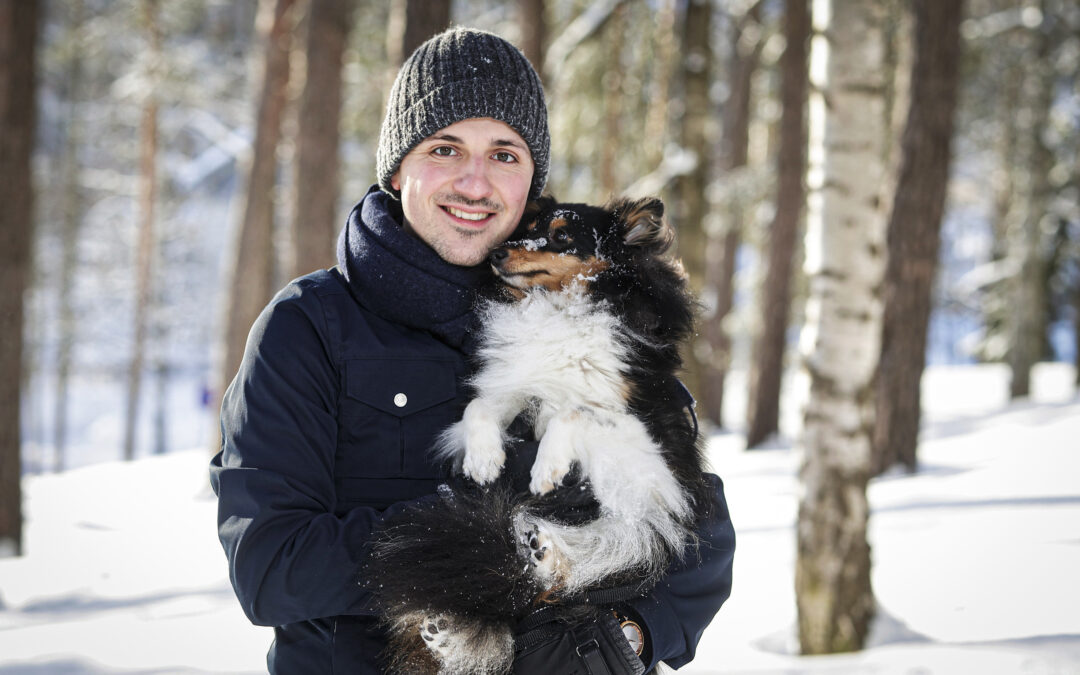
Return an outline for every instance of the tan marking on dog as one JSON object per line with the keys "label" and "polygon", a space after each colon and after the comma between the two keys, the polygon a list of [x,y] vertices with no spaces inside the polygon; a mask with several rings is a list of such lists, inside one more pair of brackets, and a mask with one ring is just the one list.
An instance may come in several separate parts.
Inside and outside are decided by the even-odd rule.
{"label": "tan marking on dog", "polygon": [[555,230],[567,226],[568,224],[567,220],[563,217],[559,217],[552,220],[549,225],[549,230]]}
{"label": "tan marking on dog", "polygon": [[556,291],[566,287],[580,277],[589,278],[609,267],[608,262],[592,257],[581,259],[575,256],[541,251],[530,251],[522,249],[513,249],[508,252],[508,258],[498,266],[501,275],[508,276],[527,274],[531,276],[518,277],[513,284],[519,288],[542,287],[552,291]]}

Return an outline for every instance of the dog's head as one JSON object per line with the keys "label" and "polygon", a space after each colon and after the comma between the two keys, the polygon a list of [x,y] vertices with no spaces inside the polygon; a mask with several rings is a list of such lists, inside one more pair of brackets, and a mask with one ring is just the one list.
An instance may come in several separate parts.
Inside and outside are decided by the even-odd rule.
{"label": "dog's head", "polygon": [[506,243],[492,252],[489,259],[496,275],[504,284],[521,292],[538,287],[553,291],[566,288],[576,283],[588,283],[607,270],[634,264],[635,260],[645,256],[659,256],[668,250],[675,236],[665,220],[663,203],[655,198],[614,200],[604,207],[559,203],[548,196],[528,205],[520,226]]}

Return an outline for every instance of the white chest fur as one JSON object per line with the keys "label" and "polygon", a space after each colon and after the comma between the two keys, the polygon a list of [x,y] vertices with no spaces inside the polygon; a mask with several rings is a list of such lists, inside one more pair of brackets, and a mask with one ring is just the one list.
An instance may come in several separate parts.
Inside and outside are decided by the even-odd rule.
{"label": "white chest fur", "polygon": [[[589,298],[584,291],[576,287],[560,293],[534,292],[518,303],[488,305],[483,315],[484,337],[480,353],[484,365],[474,380],[477,390],[486,398],[512,399],[518,406],[533,400],[541,401],[547,411],[585,406],[615,411],[625,411],[627,390],[623,376],[628,367],[628,336],[610,310]],[[547,419],[537,419],[537,435],[542,435]]]}

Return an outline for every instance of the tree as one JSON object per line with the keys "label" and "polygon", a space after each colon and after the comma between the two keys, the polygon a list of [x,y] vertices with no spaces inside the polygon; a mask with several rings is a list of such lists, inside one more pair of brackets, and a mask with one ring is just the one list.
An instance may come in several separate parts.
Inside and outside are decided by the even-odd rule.
{"label": "tree", "polygon": [[158,149],[158,104],[154,88],[160,80],[158,73],[161,55],[161,36],[157,20],[157,0],[142,0],[143,20],[150,42],[148,75],[143,105],[140,138],[139,179],[139,222],[136,255],[135,305],[132,356],[128,373],[127,398],[123,444],[123,456],[126,461],[134,458],[139,403],[143,373],[143,367],[152,291],[151,272],[155,246],[155,225],[158,185],[157,159]]}
{"label": "tree", "polygon": [[66,78],[67,112],[64,127],[64,144],[61,170],[62,208],[61,255],[62,263],[59,270],[58,309],[58,336],[54,415],[54,471],[63,471],[66,463],[67,422],[69,387],[76,333],[73,294],[78,261],[77,249],[83,214],[78,151],[83,142],[83,122],[79,114],[79,108],[83,85],[83,37],[84,7],[81,1],[73,2],[67,30]]}
{"label": "tree", "polygon": [[518,0],[518,27],[520,38],[520,46],[523,53],[541,77],[542,81],[546,81],[543,67],[546,50],[547,32],[547,24],[545,16],[545,0]]}
{"label": "tree", "polygon": [[781,383],[784,367],[797,235],[804,201],[805,142],[804,117],[807,83],[807,54],[810,25],[810,13],[807,0],[786,0],[784,29],[786,47],[780,63],[782,112],[777,167],[777,194],[775,215],[769,230],[768,257],[760,303],[761,317],[761,333],[756,340],[750,369],[747,417],[747,447],[754,448],[778,431]]}
{"label": "tree", "polygon": [[248,174],[245,205],[241,221],[235,231],[230,268],[226,275],[227,298],[224,319],[223,343],[213,410],[219,409],[224,392],[240,367],[249,330],[272,295],[274,250],[273,239],[275,209],[274,200],[277,167],[276,154],[280,139],[289,77],[289,58],[294,20],[294,0],[263,0],[258,21],[263,28],[264,49],[262,87],[257,103],[255,136]]}
{"label": "tree", "polygon": [[[706,243],[705,220],[709,210],[707,191],[710,176],[711,136],[708,129],[712,108],[709,95],[713,56],[711,45],[712,2],[690,2],[685,5],[682,32],[682,71],[684,110],[679,126],[681,130],[679,141],[682,148],[696,154],[696,163],[693,169],[678,179],[675,186],[678,240],[678,249],[694,289],[700,293],[703,284],[705,263],[704,256]],[[696,346],[690,345],[687,355],[687,385],[695,395],[700,396],[702,368],[696,353]]]}
{"label": "tree", "polygon": [[880,351],[882,305],[878,295],[885,264],[885,220],[880,197],[885,180],[887,133],[886,118],[884,21],[889,9],[882,4],[850,0],[828,0],[814,4],[808,139],[808,198],[805,264],[810,286],[801,341],[802,359],[811,381],[801,442],[804,454],[797,528],[796,590],[801,650],[807,654],[858,650],[864,643],[874,611],[866,489],[870,473],[872,418],[872,382]]}
{"label": "tree", "polygon": [[35,92],[36,88],[35,58],[38,35],[39,4],[34,0],[0,3],[0,177],[0,202],[4,205],[0,212],[0,557],[22,554],[20,394],[22,379],[24,295],[30,274],[33,213],[31,158],[36,120]]}
{"label": "tree", "polygon": [[1053,49],[1053,33],[1049,28],[1051,17],[1047,0],[1041,0],[1041,20],[1031,31],[1035,54],[1026,60],[1024,76],[1021,88],[1026,124],[1021,123],[1021,158],[1027,169],[1018,181],[1019,198],[1012,201],[1007,236],[1017,271],[1011,289],[1011,310],[1009,314],[1009,343],[1008,362],[1011,370],[1010,399],[1029,396],[1031,368],[1041,359],[1044,352],[1047,331],[1045,273],[1047,253],[1044,249],[1044,231],[1052,231],[1052,227],[1045,227],[1053,192],[1049,177],[1054,164],[1054,158],[1044,136],[1048,124],[1054,94],[1055,72],[1050,56]]}
{"label": "tree", "polygon": [[[748,200],[743,190],[733,192],[722,204],[722,223],[718,232],[710,232],[705,253],[705,287],[715,295],[715,307],[704,317],[702,331],[708,346],[708,359],[703,359],[699,404],[700,416],[718,426],[723,426],[723,402],[726,377],[730,364],[732,343],[725,323],[734,306],[736,256],[741,245]],[[727,69],[730,92],[722,111],[722,130],[718,168],[724,176],[736,183],[738,174],[746,169],[748,162],[750,128],[752,117],[752,82],[765,42],[764,38],[750,39],[751,30],[760,33],[759,2],[743,15],[731,18],[730,46]]]}
{"label": "tree", "polygon": [[336,236],[339,228],[338,207],[340,183],[339,131],[342,101],[342,74],[343,58],[350,28],[354,0],[322,0],[311,3],[307,25],[306,48],[306,78],[300,103],[295,161],[295,198],[291,232],[295,257],[291,276],[296,277],[334,264]]}
{"label": "tree", "polygon": [[451,8],[451,0],[392,0],[387,37],[387,51],[389,64],[395,76],[398,69],[417,47],[431,37],[447,28],[450,22]]}
{"label": "tree", "polygon": [[902,142],[902,162],[887,232],[889,256],[885,274],[882,349],[876,383],[876,411],[873,473],[878,474],[899,461],[911,471],[915,470],[920,414],[920,383],[925,361],[932,287],[937,267],[941,225],[947,191],[954,117],[959,88],[960,30],[963,0],[916,0],[914,4],[915,22],[915,43],[909,112]]}

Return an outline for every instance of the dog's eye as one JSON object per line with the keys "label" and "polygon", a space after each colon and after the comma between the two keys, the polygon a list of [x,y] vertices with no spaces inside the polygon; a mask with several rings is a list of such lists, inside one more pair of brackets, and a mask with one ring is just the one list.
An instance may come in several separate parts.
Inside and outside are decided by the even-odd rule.
{"label": "dog's eye", "polygon": [[561,244],[568,244],[571,240],[570,234],[563,230],[557,230],[551,234],[551,239],[554,243]]}

